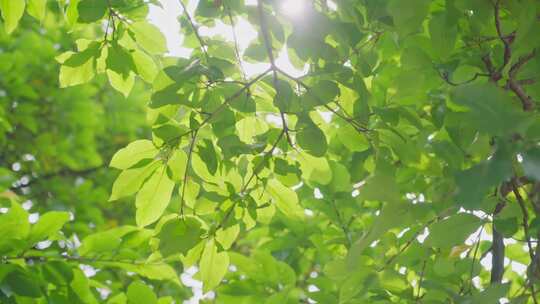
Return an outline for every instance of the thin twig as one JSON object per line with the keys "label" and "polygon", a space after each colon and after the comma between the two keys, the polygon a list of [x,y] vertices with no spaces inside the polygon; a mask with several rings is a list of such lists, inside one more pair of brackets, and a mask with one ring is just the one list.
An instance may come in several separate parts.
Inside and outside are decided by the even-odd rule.
{"label": "thin twig", "polygon": [[188,135],[199,130],[212,120],[217,114],[223,110],[232,102],[241,95],[253,85],[271,71],[270,68],[265,71],[245,84],[242,88],[238,90],[233,94],[226,98],[224,101],[217,109],[210,113],[208,115],[199,125],[197,128],[190,130],[170,139],[167,143],[173,142],[186,135]]}
{"label": "thin twig", "polygon": [[232,17],[231,11],[229,7],[225,5],[226,10],[231,23],[232,32],[234,43],[235,55],[237,58],[238,64],[240,68],[242,74],[242,78],[246,81],[246,73],[242,63],[242,61],[239,49],[239,44],[236,32],[236,28],[233,16]]}
{"label": "thin twig", "polygon": [[475,249],[473,255],[472,264],[471,262],[470,278],[468,292],[470,293],[472,289],[473,284],[472,281],[474,273],[474,266],[480,243],[480,238],[484,229],[484,225],[483,224],[477,236],[476,241]]}
{"label": "thin twig", "polygon": [[420,295],[421,291],[421,287],[423,280],[424,275],[426,266],[426,260],[424,260],[423,263],[422,267],[418,284],[416,299],[416,301],[418,304],[421,298]]}
{"label": "thin twig", "polygon": [[340,213],[339,210],[338,210],[334,200],[330,200],[330,204],[333,208],[337,218],[339,225],[343,232],[344,233],[347,244],[347,248],[350,248],[352,243],[350,232],[347,225],[344,223]]}
{"label": "thin twig", "polygon": [[190,167],[193,152],[197,137],[198,133],[198,129],[192,133],[192,138],[190,143],[188,152],[186,165],[184,173],[184,177],[183,181],[181,194],[180,199],[180,214],[183,218],[184,215],[185,197],[185,192],[187,183],[188,175],[188,171]]}
{"label": "thin twig", "polygon": [[536,55],[536,48],[531,53],[519,58],[517,62],[510,68],[508,75],[507,88],[511,89],[518,97],[522,104],[523,109],[526,111],[532,111],[534,108],[534,102],[531,96],[526,93],[522,87],[522,83],[516,79],[518,73],[521,68]]}
{"label": "thin twig", "polygon": [[43,174],[45,175],[35,177],[26,183],[18,183],[8,188],[13,191],[29,186],[39,181],[56,177],[61,176],[69,175],[70,176],[77,176],[89,174],[106,167],[106,166],[102,165],[102,166],[95,167],[81,170],[77,170],[63,169],[59,171],[51,173]]}
{"label": "thin twig", "polygon": [[469,79],[465,81],[458,83],[454,82],[449,79],[449,75],[447,72],[443,72],[439,71],[439,74],[442,79],[447,83],[450,85],[454,86],[458,86],[468,84],[474,81],[479,77],[490,77],[490,74],[484,73],[476,73]]}
{"label": "thin twig", "polygon": [[[264,13],[264,9],[263,5],[262,0],[257,0],[257,6],[260,22],[260,26],[261,32],[266,50],[270,63],[272,71],[273,77],[273,84],[276,91],[276,96],[280,97],[279,90],[277,68],[274,57],[271,43],[270,36],[268,29],[266,17]],[[285,115],[280,108],[280,116],[285,134],[288,142],[291,147],[294,148],[294,145],[290,136],[288,127]]]}
{"label": "thin twig", "polygon": [[414,234],[405,244],[404,246],[399,249],[398,253],[397,253],[388,259],[382,267],[377,270],[379,272],[383,271],[387,267],[406,250],[416,239],[425,229],[442,218],[442,214],[429,221],[425,224],[416,232]]}
{"label": "thin twig", "polygon": [[16,256],[0,256],[0,261],[5,262],[5,261],[25,259],[23,260],[31,260],[44,262],[52,260],[61,260],[74,261],[88,263],[118,263],[134,265],[160,265],[167,264],[162,261],[149,262],[142,260],[129,260],[125,259],[121,260],[84,257],[85,256],[77,256],[61,255],[53,257],[49,256],[29,255],[30,256],[21,255]]}
{"label": "thin twig", "polygon": [[[263,160],[259,163],[257,165],[253,170],[251,175],[247,181],[243,186],[240,191],[240,195],[245,195],[245,193],[253,179],[266,163],[273,153],[284,136],[285,134],[285,130],[282,130],[276,140],[272,146],[268,151],[264,153]],[[216,231],[223,227],[223,226],[231,215],[234,209],[240,200],[235,200],[231,206],[226,212],[223,218],[217,226],[215,230]]]}
{"label": "thin twig", "polygon": [[366,132],[370,130],[362,126],[355,120],[342,114],[328,106],[325,101],[321,100],[321,98],[312,92],[312,89],[308,85],[298,78],[291,75],[277,67],[277,71],[286,77],[294,81],[306,90],[308,94],[310,94],[318,100],[328,110],[348,123],[352,126],[359,132]]}
{"label": "thin twig", "polygon": [[196,26],[185,5],[182,0],[178,0],[189,23],[192,28],[197,39],[199,41],[200,47],[204,54],[207,59],[209,59],[209,56],[206,49],[206,44],[200,35],[198,31],[198,27]]}
{"label": "thin twig", "polygon": [[510,40],[504,36],[501,29],[500,14],[500,4],[501,0],[496,0],[495,4],[494,5],[494,18],[497,34],[499,38],[502,42],[504,46],[503,64],[499,67],[498,71],[501,72],[511,60],[511,53]]}

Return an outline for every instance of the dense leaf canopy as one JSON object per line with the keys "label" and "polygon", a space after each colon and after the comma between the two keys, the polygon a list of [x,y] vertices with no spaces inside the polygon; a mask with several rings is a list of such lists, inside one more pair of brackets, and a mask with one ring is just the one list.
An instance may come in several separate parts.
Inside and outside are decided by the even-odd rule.
{"label": "dense leaf canopy", "polygon": [[[540,281],[540,6],[538,0],[220,0],[178,1],[183,47],[191,51],[187,57],[170,56],[164,34],[148,18],[149,7],[161,5],[157,0],[0,0],[2,23],[0,41],[0,303],[181,303],[201,291],[191,287],[201,280],[207,303],[532,303],[536,304]],[[255,28],[258,36],[245,48],[240,45],[239,25]],[[217,27],[230,33],[227,37],[206,35],[200,29]],[[296,69],[305,71],[299,76],[277,60],[285,54]],[[265,66],[261,73],[251,73],[248,66]]]}

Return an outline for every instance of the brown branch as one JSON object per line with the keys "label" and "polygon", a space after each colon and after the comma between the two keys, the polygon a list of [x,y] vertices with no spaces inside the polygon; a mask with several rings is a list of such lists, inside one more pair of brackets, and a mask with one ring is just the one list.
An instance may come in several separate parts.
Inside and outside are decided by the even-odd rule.
{"label": "brown branch", "polygon": [[490,74],[484,73],[475,73],[472,77],[471,79],[458,83],[454,82],[449,79],[449,75],[447,72],[443,72],[439,71],[439,74],[440,76],[444,81],[450,85],[454,86],[458,86],[468,84],[474,81],[479,77],[490,77]]}
{"label": "brown branch", "polygon": [[[535,260],[535,258],[531,241],[530,237],[529,228],[528,224],[529,218],[528,212],[524,202],[523,198],[519,192],[518,184],[514,181],[516,180],[512,180],[512,190],[517,200],[522,212],[523,220],[522,226],[523,225],[525,237],[527,241],[527,244],[530,257],[532,264]],[[531,291],[532,298],[534,303],[537,304],[536,294],[533,281],[529,283]]]}
{"label": "brown branch", "polygon": [[511,53],[510,40],[504,36],[501,29],[500,18],[500,4],[501,0],[497,0],[495,4],[494,5],[494,18],[497,34],[499,38],[502,42],[504,46],[503,64],[499,67],[498,72],[500,73],[506,66],[510,61],[511,57]]}
{"label": "brown branch", "polygon": [[531,261],[534,259],[534,254],[530,236],[528,223],[529,221],[529,215],[523,198],[519,192],[519,187],[515,180],[513,180],[512,183],[512,191],[514,194],[522,212],[522,223],[527,244]]}
{"label": "brown branch", "polygon": [[534,102],[532,98],[526,93],[522,87],[519,80],[516,79],[518,73],[521,68],[536,55],[536,48],[532,52],[524,56],[520,57],[516,63],[510,68],[508,75],[507,87],[515,93],[521,101],[522,105],[524,111],[532,111],[534,108]]}
{"label": "brown branch", "polygon": [[492,82],[496,82],[502,78],[502,77],[501,73],[497,71],[493,64],[489,55],[488,53],[481,58],[487,70],[488,70],[489,76]]}
{"label": "brown branch", "polygon": [[503,240],[503,235],[497,230],[494,222],[493,221],[492,226],[493,233],[492,234],[492,257],[491,261],[492,263],[491,276],[490,280],[491,284],[501,283],[503,278],[504,270],[504,264],[505,248]]}
{"label": "brown branch", "polygon": [[518,79],[517,84],[522,85],[532,85],[536,83],[536,79],[532,78],[528,79],[525,79],[519,80]]}
{"label": "brown branch", "polygon": [[483,224],[478,234],[476,239],[476,243],[473,255],[472,264],[471,262],[470,278],[468,292],[470,293],[472,289],[473,284],[472,281],[474,273],[474,266],[480,243],[480,238],[484,229],[484,225]]}

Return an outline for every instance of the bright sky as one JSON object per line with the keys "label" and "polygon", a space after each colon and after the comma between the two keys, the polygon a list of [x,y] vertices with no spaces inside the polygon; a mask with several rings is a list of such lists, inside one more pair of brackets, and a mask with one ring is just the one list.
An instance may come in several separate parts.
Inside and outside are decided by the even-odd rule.
{"label": "bright sky", "polygon": [[[169,55],[180,57],[189,57],[192,50],[188,48],[182,47],[183,36],[180,31],[180,25],[177,19],[179,15],[183,13],[179,0],[160,0],[164,9],[155,6],[151,6],[149,17],[150,21],[160,28],[167,40],[169,52]],[[244,19],[240,19],[236,23],[235,29],[238,40],[240,52],[243,52],[257,36],[257,29]],[[221,22],[219,20],[214,28],[203,27],[198,28],[201,36],[211,36],[219,35],[228,41],[233,42],[233,36],[232,27]],[[295,68],[290,61],[285,48],[280,51],[276,57],[276,65],[294,76],[299,76],[304,75],[307,71],[307,65],[303,71]],[[301,14],[303,5],[305,5],[305,0],[283,0],[282,9],[291,17],[299,16]],[[261,63],[255,64],[243,61],[242,63],[248,77],[260,74],[268,68],[269,64]],[[198,0],[184,0],[190,15],[193,16]],[[256,5],[256,1],[250,0],[245,0],[246,5]]]}

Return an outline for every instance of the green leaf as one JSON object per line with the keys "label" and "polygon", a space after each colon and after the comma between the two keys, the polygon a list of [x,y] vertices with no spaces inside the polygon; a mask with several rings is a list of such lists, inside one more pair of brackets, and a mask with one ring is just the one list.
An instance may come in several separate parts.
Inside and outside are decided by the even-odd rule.
{"label": "green leaf", "polygon": [[478,208],[483,201],[485,196],[490,190],[490,188],[497,186],[500,183],[510,178],[512,174],[512,155],[504,147],[498,149],[491,159],[485,161],[466,170],[462,171],[456,173],[455,178],[458,189],[456,200],[459,205],[470,210]]}
{"label": "green leaf", "polygon": [[159,162],[154,162],[146,166],[138,167],[122,171],[115,181],[112,188],[111,195],[108,201],[113,201],[124,197],[129,196],[139,191],[142,185],[155,170],[159,166]]}
{"label": "green leaf", "polygon": [[272,179],[268,181],[266,190],[272,198],[273,202],[281,212],[287,216],[292,217],[302,217],[304,213],[298,202],[298,197],[295,191],[283,185],[282,183],[275,179]]}
{"label": "green leaf", "polygon": [[238,132],[238,136],[243,142],[250,143],[254,142],[254,137],[266,133],[269,129],[268,125],[263,119],[258,117],[248,116],[236,122],[236,131]]}
{"label": "green leaf", "polygon": [[107,10],[108,6],[107,0],[81,0],[78,4],[77,8],[78,12],[78,21],[84,23],[89,23],[97,21],[104,17]]}
{"label": "green leaf", "polygon": [[516,217],[504,218],[497,218],[497,217],[493,220],[493,224],[495,228],[496,226],[497,231],[501,233],[504,237],[509,238],[511,238],[514,234],[518,232],[519,228],[519,225],[518,220]]}
{"label": "green leaf", "polygon": [[158,108],[167,105],[177,104],[181,104],[183,96],[178,93],[179,89],[178,84],[174,84],[167,87],[152,94],[151,99],[150,108]]}
{"label": "green leaf", "polygon": [[129,73],[129,74],[126,79],[121,75],[113,71],[107,69],[106,73],[110,83],[112,87],[124,95],[124,97],[128,97],[135,83],[135,76],[133,73]]}
{"label": "green leaf", "polygon": [[150,53],[155,54],[159,54],[163,53],[167,51],[167,46],[165,38],[158,28],[150,23],[141,21],[130,24],[129,29],[134,33],[135,39],[140,46],[145,50]]}
{"label": "green leaf", "polygon": [[156,170],[139,191],[136,198],[136,222],[139,227],[144,227],[158,220],[165,210],[170,201],[175,184],[172,180],[170,180],[166,172],[166,166],[162,166]]}
{"label": "green leaf", "polygon": [[358,265],[359,260],[365,249],[372,243],[379,238],[390,229],[400,225],[405,221],[407,213],[410,211],[410,205],[403,203],[399,203],[397,204],[386,204],[383,208],[379,216],[376,218],[374,223],[364,235],[353,243],[347,255],[347,265],[352,266]]}
{"label": "green leaf", "polygon": [[147,159],[153,159],[156,155],[159,152],[152,142],[148,140],[136,140],[127,145],[126,147],[119,150],[112,158],[109,166],[115,168],[124,170],[132,167],[142,160]]}
{"label": "green leaf", "polygon": [[134,64],[133,58],[130,52],[126,49],[117,43],[113,43],[111,47],[108,48],[108,55],[106,59],[106,64],[107,68],[119,74],[125,79],[127,79],[132,71],[136,71],[135,62]]}
{"label": "green leaf", "polygon": [[453,215],[430,226],[429,230],[430,232],[428,237],[425,241],[427,245],[444,249],[449,249],[455,246],[463,244],[467,238],[479,228],[482,223],[481,219],[471,214],[465,213],[458,213],[460,214]]}
{"label": "green leaf", "polygon": [[507,91],[490,83],[480,83],[458,86],[453,90],[452,97],[453,101],[459,104],[468,107],[469,111],[461,114],[465,121],[480,132],[484,132],[493,135],[504,135],[513,133],[526,127],[532,122],[532,118],[527,116],[518,106],[518,103],[511,97]]}
{"label": "green leaf", "polygon": [[306,99],[304,101],[305,105],[307,108],[319,105],[327,104],[333,101],[339,95],[340,91],[336,83],[331,81],[323,80],[318,82],[309,89],[305,96]]}
{"label": "green leaf", "polygon": [[42,273],[47,282],[52,283],[56,285],[65,285],[69,283],[73,280],[74,276],[72,269],[70,265],[63,261],[50,261],[43,265],[42,269]]}
{"label": "green leaf", "polygon": [[351,151],[357,151],[359,152],[367,150],[370,146],[365,134],[361,133],[352,126],[348,124],[340,127],[338,133],[337,131],[337,136],[342,144]]}
{"label": "green leaf", "polygon": [[232,226],[218,230],[216,233],[216,240],[220,243],[223,248],[223,249],[228,250],[232,245],[235,241],[240,231],[240,226],[237,224]]}
{"label": "green leaf", "polygon": [[28,214],[20,205],[15,202],[12,202],[11,207],[7,213],[0,216],[0,231],[2,231],[3,235],[10,238],[23,239],[27,237],[30,231],[30,224],[28,220]]}
{"label": "green leaf", "polygon": [[45,17],[47,5],[47,0],[28,0],[27,5],[27,13],[36,19],[41,21]]}
{"label": "green leaf", "polygon": [[210,239],[206,244],[202,254],[201,259],[199,263],[200,271],[200,277],[203,283],[203,292],[205,293],[212,290],[219,285],[221,281],[225,275],[228,269],[229,265],[229,255],[225,252],[218,252],[215,243],[214,239]]}
{"label": "green leaf", "polygon": [[159,249],[164,256],[168,256],[173,254],[180,253],[186,255],[188,251],[195,247],[201,241],[205,231],[203,228],[203,224],[200,219],[192,216],[186,216],[183,218],[173,218],[162,225],[157,235],[160,241],[159,245]]}
{"label": "green leaf", "polygon": [[85,48],[76,53],[71,52],[67,52],[57,57],[57,59],[61,64],[59,80],[61,87],[65,87],[77,85],[85,83],[91,80],[95,75],[96,58],[100,57],[100,44],[96,42],[92,42]]}
{"label": "green leaf", "polygon": [[0,8],[4,22],[4,26],[6,33],[10,34],[14,31],[23,15],[26,3],[26,1],[1,0],[0,0]]}
{"label": "green leaf", "polygon": [[408,34],[420,30],[421,25],[428,12],[429,8],[430,1],[426,0],[413,0],[405,2],[400,0],[392,0],[388,2],[388,11],[393,18],[394,25],[397,31],[403,34]]}
{"label": "green leaf", "polygon": [[277,91],[273,102],[276,107],[282,112],[289,112],[291,107],[292,100],[295,95],[291,87],[288,82],[280,79],[277,79],[277,87],[273,88]]}
{"label": "green leaf", "polygon": [[70,55],[67,59],[62,62],[63,65],[71,67],[78,67],[83,65],[89,61],[97,58],[100,54],[100,43],[92,42],[84,49],[76,53]]}
{"label": "green leaf", "polygon": [[366,200],[372,200],[384,202],[396,203],[401,201],[402,197],[400,193],[399,188],[395,180],[395,177],[388,172],[380,170],[376,172],[374,176],[371,177],[366,180],[364,185],[360,188],[360,198]]}
{"label": "green leaf", "polygon": [[38,298],[42,296],[41,288],[38,283],[39,278],[32,274],[25,271],[20,270],[9,273],[4,280],[4,283],[7,284],[14,293],[21,296],[33,298]]}
{"label": "green leaf", "polygon": [[145,284],[140,281],[135,281],[130,284],[127,290],[127,296],[129,304],[153,304],[157,303],[157,297],[153,291],[149,286]]}
{"label": "green leaf", "polygon": [[502,298],[506,296],[510,288],[510,283],[500,284],[495,283],[491,285],[486,288],[480,293],[476,294],[465,300],[461,303],[467,304],[480,303],[496,303]]}
{"label": "green leaf", "polygon": [[98,303],[95,298],[90,289],[89,282],[84,273],[79,269],[73,269],[73,278],[70,284],[71,289],[79,299],[85,303],[93,304]]}
{"label": "green leaf", "polygon": [[179,139],[183,136],[187,134],[189,130],[186,127],[175,124],[164,124],[153,128],[153,134],[158,138],[164,141],[165,142],[169,142],[174,141]]}
{"label": "green leaf", "polygon": [[148,55],[141,51],[137,50],[132,53],[133,61],[139,76],[145,81],[149,83],[152,83],[158,73],[157,67],[153,59]]}
{"label": "green leaf", "polygon": [[264,46],[264,45],[258,43],[256,44],[252,44],[247,47],[244,52],[244,57],[250,62],[258,62],[263,61],[268,57],[267,52]]}
{"label": "green leaf", "polygon": [[522,157],[523,157],[522,165],[523,165],[525,175],[538,181],[540,181],[540,149],[538,148],[533,148],[523,153]]}
{"label": "green leaf", "polygon": [[151,280],[158,280],[171,281],[180,284],[178,277],[179,277],[173,268],[169,265],[165,263],[154,262],[150,261],[149,263],[145,264],[131,264],[123,262],[106,262],[100,263],[106,266],[115,267],[129,272],[133,272]]}
{"label": "green leaf", "polygon": [[333,161],[330,164],[332,171],[332,181],[329,185],[333,191],[338,192],[346,192],[350,193],[352,191],[352,187],[351,178],[348,169],[343,165],[337,162]]}
{"label": "green leaf", "polygon": [[316,157],[322,157],[326,154],[328,146],[327,142],[326,137],[320,128],[316,125],[310,120],[306,120],[300,121],[297,125],[298,130],[296,136],[296,140],[299,146],[306,152]]}
{"label": "green leaf", "polygon": [[110,230],[100,231],[90,235],[83,239],[82,243],[78,250],[80,255],[84,256],[101,255],[108,252],[112,252],[117,249],[120,245],[122,241],[122,237],[129,233],[137,230],[137,228],[132,226],[121,226]]}
{"label": "green leaf", "polygon": [[454,49],[457,38],[457,18],[454,18],[454,16],[448,12],[435,14],[431,19],[429,23],[429,32],[431,39],[432,45],[435,52],[440,58],[445,59],[451,54]]}
{"label": "green leaf", "polygon": [[176,150],[173,154],[169,159],[167,163],[169,169],[171,173],[171,177],[173,181],[178,182],[183,180],[188,160],[187,154],[182,150]]}
{"label": "green leaf", "polygon": [[314,157],[306,153],[302,153],[299,158],[300,166],[302,173],[303,178],[307,181],[309,181],[325,185],[331,182],[332,178],[332,172],[330,166],[328,162],[325,158],[320,158]]}
{"label": "green leaf", "polygon": [[217,171],[218,166],[218,162],[216,152],[214,148],[214,144],[209,140],[204,140],[205,145],[199,148],[199,155],[200,157],[204,162],[210,174],[215,175]]}
{"label": "green leaf", "polygon": [[50,211],[41,216],[39,220],[36,224],[32,226],[31,231],[29,237],[30,243],[34,244],[35,243],[43,240],[54,235],[68,222],[70,218],[70,214],[68,212]]}

